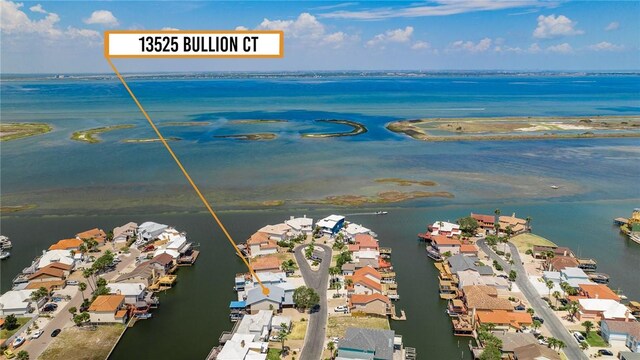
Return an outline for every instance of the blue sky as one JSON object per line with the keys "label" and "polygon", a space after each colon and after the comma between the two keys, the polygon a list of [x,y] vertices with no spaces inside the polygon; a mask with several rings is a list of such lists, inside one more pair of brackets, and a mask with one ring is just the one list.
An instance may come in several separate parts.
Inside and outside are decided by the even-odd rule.
{"label": "blue sky", "polygon": [[290,70],[370,70],[393,69],[446,70],[639,70],[640,63],[640,1],[577,2],[524,0],[520,1],[446,0],[431,2],[267,2],[158,2],[136,1],[92,2],[17,2],[0,0],[2,8],[0,25],[2,73],[39,73],[110,72],[102,53],[102,31],[109,29],[237,29],[281,29],[285,31],[285,59],[116,60],[121,71],[207,71],[228,70],[251,71]]}

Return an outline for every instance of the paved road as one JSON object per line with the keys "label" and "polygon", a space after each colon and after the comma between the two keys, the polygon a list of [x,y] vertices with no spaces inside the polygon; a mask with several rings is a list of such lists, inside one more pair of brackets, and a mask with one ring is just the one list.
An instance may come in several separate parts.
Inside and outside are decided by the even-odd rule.
{"label": "paved road", "polygon": [[294,249],[296,260],[299,266],[304,280],[307,286],[312,288],[317,291],[320,297],[320,309],[310,315],[309,321],[304,343],[300,357],[301,360],[320,360],[324,348],[324,344],[327,320],[327,296],[328,280],[329,276],[328,271],[331,261],[331,248],[325,245],[315,244],[315,246],[323,248],[322,262],[318,271],[312,271],[308,263],[304,257],[304,250],[307,245],[300,245]]}
{"label": "paved road", "polygon": [[529,280],[516,247],[513,243],[508,243],[514,262],[513,266],[509,265],[489,248],[483,239],[476,242],[482,250],[492,258],[492,260],[497,260],[500,265],[508,272],[513,269],[517,274],[516,283],[535,311],[537,315],[541,317],[545,320],[544,324],[554,337],[563,341],[566,345],[564,351],[568,358],[572,360],[577,359],[588,359],[587,355],[580,349],[576,341],[549,307],[547,303],[542,299]]}

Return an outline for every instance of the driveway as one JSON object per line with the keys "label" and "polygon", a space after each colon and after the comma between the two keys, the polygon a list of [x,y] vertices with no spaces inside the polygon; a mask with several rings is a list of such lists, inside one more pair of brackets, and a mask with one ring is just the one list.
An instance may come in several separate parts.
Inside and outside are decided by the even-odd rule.
{"label": "driveway", "polygon": [[322,261],[318,271],[312,271],[304,256],[304,249],[308,244],[298,246],[294,250],[295,256],[304,280],[307,286],[316,290],[320,297],[319,310],[309,315],[309,321],[304,343],[300,357],[301,360],[320,360],[324,348],[324,344],[327,320],[327,305],[328,271],[331,261],[331,248],[325,245],[315,244],[315,246],[324,249],[322,256]]}
{"label": "driveway", "polygon": [[564,352],[569,359],[588,359],[587,355],[580,349],[576,341],[549,307],[547,303],[543,300],[530,282],[522,263],[520,256],[514,244],[508,242],[514,263],[514,266],[509,265],[489,248],[484,239],[477,241],[477,245],[493,260],[496,260],[504,268],[507,273],[511,270],[515,270],[517,274],[516,283],[535,311],[537,316],[541,317],[545,320],[544,324],[554,337],[563,341],[565,344]]}

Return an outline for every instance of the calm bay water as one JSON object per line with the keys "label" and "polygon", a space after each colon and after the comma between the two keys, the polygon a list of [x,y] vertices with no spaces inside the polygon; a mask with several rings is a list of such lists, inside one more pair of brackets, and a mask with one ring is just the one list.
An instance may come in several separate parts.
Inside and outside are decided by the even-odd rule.
{"label": "calm bay water", "polygon": [[[492,212],[497,206],[504,212],[533,217],[534,232],[599,261],[599,270],[612,275],[612,288],[622,288],[630,298],[640,299],[640,284],[635,275],[640,269],[640,246],[621,237],[611,223],[613,217],[628,215],[640,202],[640,145],[637,139],[568,140],[556,141],[423,143],[387,132],[383,124],[398,119],[426,117],[592,115],[627,115],[640,113],[640,83],[637,76],[549,77],[489,77],[377,78],[222,80],[135,80],[130,85],[155,121],[208,121],[209,126],[161,128],[165,135],[182,137],[173,147],[216,208],[226,209],[221,218],[237,240],[244,239],[263,224],[280,222],[292,214],[322,217],[335,212],[345,214],[363,212],[362,208],[352,209],[305,205],[304,200],[344,194],[373,195],[380,191],[450,191],[454,199],[427,198],[406,203],[373,206],[391,211],[387,216],[354,216],[349,219],[376,230],[385,246],[392,246],[401,299],[398,306],[407,310],[408,321],[391,324],[421,354],[450,359],[467,358],[466,343],[450,335],[450,323],[437,294],[437,276],[415,235],[436,219],[454,220],[471,212]],[[42,250],[55,241],[94,226],[109,229],[126,222],[151,220],[167,223],[187,231],[190,239],[201,244],[202,254],[195,267],[180,269],[178,286],[161,296],[162,306],[155,317],[128,330],[112,358],[123,359],[134,353],[142,358],[203,358],[222,332],[229,329],[227,304],[233,298],[232,279],[243,267],[199,203],[160,144],[124,144],[119,140],[154,136],[120,85],[112,80],[2,82],[2,121],[42,121],[55,125],[50,134],[1,144],[0,153],[2,205],[38,204],[37,210],[1,217],[0,231],[15,241],[11,258],[0,265],[0,291],[9,290],[11,278]],[[300,138],[300,132],[335,131],[343,127],[313,122],[318,119],[346,119],[365,123],[370,132],[353,138],[315,140]],[[104,143],[89,145],[68,140],[73,131],[121,123],[136,124],[136,128],[103,134]],[[268,142],[244,142],[216,139],[211,135],[273,131],[279,138]],[[434,188],[384,186],[372,180],[385,176],[438,181]],[[229,119],[285,119],[287,123],[232,125]],[[286,200],[285,206],[261,211],[253,203],[270,200]],[[550,190],[549,184],[560,184],[560,190]]]}

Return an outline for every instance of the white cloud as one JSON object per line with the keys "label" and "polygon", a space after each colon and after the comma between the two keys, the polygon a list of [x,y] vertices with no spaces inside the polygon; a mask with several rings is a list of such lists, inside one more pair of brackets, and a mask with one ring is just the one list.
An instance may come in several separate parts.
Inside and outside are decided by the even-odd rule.
{"label": "white cloud", "polygon": [[431,46],[428,42],[422,41],[416,41],[411,47],[411,49],[416,50],[425,50],[430,48]]}
{"label": "white cloud", "polygon": [[180,30],[180,29],[172,27],[164,27],[160,30],[165,31],[171,31]]}
{"label": "white cloud", "polygon": [[473,53],[482,52],[486,51],[490,48],[492,44],[492,40],[489,38],[484,38],[477,43],[471,41],[467,41],[459,40],[454,42],[449,45],[447,50],[452,51],[467,51]]}
{"label": "white cloud", "polygon": [[542,51],[541,47],[536,43],[532,43],[527,50],[530,53],[538,53]]}
{"label": "white cloud", "polygon": [[97,24],[112,27],[119,25],[119,23],[117,19],[110,11],[106,10],[98,10],[93,12],[89,18],[82,20],[86,24]]}
{"label": "white cloud", "polygon": [[604,31],[611,31],[616,30],[618,29],[620,25],[619,22],[615,21],[610,23],[605,27]]}
{"label": "white cloud", "polygon": [[567,43],[563,43],[561,44],[555,45],[547,47],[546,51],[551,52],[563,54],[573,53],[573,49],[571,45]]}
{"label": "white cloud", "polygon": [[40,13],[46,14],[47,13],[43,8],[41,4],[36,4],[38,5],[31,6],[29,9],[30,11]]}
{"label": "white cloud", "polygon": [[321,14],[320,17],[325,18],[336,18],[362,20],[377,20],[391,18],[407,18],[433,16],[444,16],[472,12],[498,10],[513,8],[540,7],[551,7],[555,6],[555,2],[550,2],[533,0],[511,1],[464,0],[440,0],[431,5],[417,5],[401,7],[387,7],[370,10],[356,11],[337,11]]}
{"label": "white cloud", "polygon": [[587,48],[594,51],[620,51],[624,50],[624,45],[618,45],[603,41],[599,43],[590,45]]}
{"label": "white cloud", "polygon": [[244,26],[238,26],[234,29],[237,31],[244,31],[248,30],[248,28]]}
{"label": "white cloud", "polygon": [[280,30],[284,31],[285,37],[299,40],[305,42],[311,43],[315,45],[330,45],[336,48],[342,46],[345,42],[358,40],[358,36],[349,36],[343,32],[327,33],[324,24],[318,21],[316,17],[309,13],[302,13],[294,20],[270,20],[266,18],[260,23],[257,29],[268,30]]}
{"label": "white cloud", "polygon": [[385,33],[377,34],[370,40],[365,44],[369,47],[381,45],[391,42],[400,43],[404,43],[410,41],[412,35],[414,30],[413,26],[408,26],[403,29],[400,28],[386,31]]}
{"label": "white cloud", "polygon": [[65,29],[57,28],[60,18],[57,14],[46,11],[40,4],[31,7],[29,10],[38,13],[45,14],[45,18],[38,20],[31,20],[27,14],[21,10],[23,4],[4,0],[0,0],[0,29],[4,34],[19,35],[34,34],[49,40],[58,39],[65,37],[74,39],[79,38],[84,38],[90,40],[98,39],[101,37],[99,33],[93,30],[75,28],[70,26]]}
{"label": "white cloud", "polygon": [[563,15],[556,16],[553,14],[546,17],[542,15],[538,16],[537,20],[538,24],[533,33],[534,37],[543,39],[560,37],[564,36],[579,35],[584,33],[584,31],[575,29],[576,23]]}

